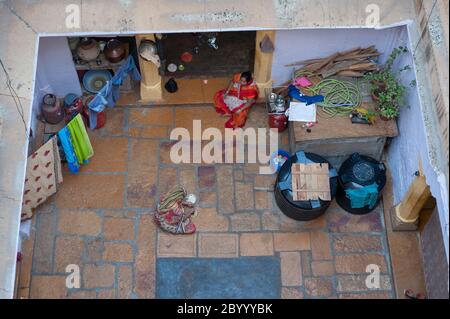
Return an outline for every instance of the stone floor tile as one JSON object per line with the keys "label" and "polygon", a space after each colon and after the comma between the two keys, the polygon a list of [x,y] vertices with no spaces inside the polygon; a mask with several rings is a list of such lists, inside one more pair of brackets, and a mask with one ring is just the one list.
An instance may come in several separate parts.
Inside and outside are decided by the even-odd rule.
{"label": "stone floor tile", "polygon": [[313,275],[312,270],[312,256],[311,251],[301,251],[302,270],[304,278],[305,277],[309,277]]}
{"label": "stone floor tile", "polygon": [[157,238],[156,235],[157,231],[153,219],[153,215],[140,215],[138,224],[137,241],[136,243],[137,249],[134,268],[135,274],[135,279],[134,284],[136,293],[138,298],[154,298],[156,286],[155,282],[156,252],[156,242]]}
{"label": "stone floor tile", "polygon": [[229,222],[227,218],[219,214],[215,208],[199,208],[198,211],[198,215],[192,218],[192,220],[196,226],[197,230],[203,232],[201,231],[208,232],[215,232],[228,231],[229,226]]}
{"label": "stone floor tile", "polygon": [[157,186],[158,172],[157,168],[158,146],[159,142],[154,140],[140,140],[132,139],[130,143],[130,151],[128,165],[127,203],[128,207],[145,208],[153,208],[155,205],[155,198],[157,191]]}
{"label": "stone floor tile", "polygon": [[133,108],[129,109],[129,127],[139,127],[155,125],[162,125],[169,126],[173,125],[173,109],[169,107],[154,107],[150,108]]}
{"label": "stone floor tile", "polygon": [[55,244],[55,272],[60,273],[65,273],[67,265],[72,264],[77,265],[81,267],[84,247],[84,242],[80,237],[74,236],[57,236]]}
{"label": "stone floor tile", "polygon": [[83,288],[108,288],[113,286],[115,281],[115,266],[108,264],[101,265],[91,264],[85,264],[84,267],[82,277],[83,284],[82,285]]}
{"label": "stone floor tile", "polygon": [[199,167],[198,168],[198,183],[199,189],[205,189],[210,190],[214,188],[216,184],[216,178],[215,167],[213,166],[201,166]]}
{"label": "stone floor tile", "polygon": [[240,256],[272,256],[274,253],[273,235],[270,233],[248,233],[240,235],[240,245],[239,243],[240,251]]}
{"label": "stone floor tile", "polygon": [[85,243],[85,247],[84,249],[85,253],[85,258],[87,262],[91,263],[100,261],[102,258],[104,250],[104,242],[102,238],[96,238],[92,239],[87,239]]}
{"label": "stone floor tile", "polygon": [[132,246],[128,243],[105,242],[104,245],[103,260],[111,262],[132,262],[134,258],[134,251]]}
{"label": "stone floor tile", "polygon": [[164,168],[160,168],[159,171],[158,188],[158,192],[162,195],[163,195],[170,191],[179,184],[178,183],[177,169],[172,167],[166,167]]}
{"label": "stone floor tile", "polygon": [[[367,274],[361,275],[336,275],[337,285],[337,291],[343,293],[368,292],[373,292],[373,288],[367,287],[366,283]],[[380,275],[379,289],[375,292],[381,292],[384,290],[389,291],[392,289],[391,278],[387,275]]]}
{"label": "stone floor tile", "polygon": [[159,232],[158,237],[157,257],[195,257],[197,253],[196,244],[196,234],[190,235],[175,235],[163,232]]}
{"label": "stone floor tile", "polygon": [[102,219],[95,210],[85,210],[63,209],[59,210],[58,226],[58,230],[60,233],[78,235],[95,236],[99,235],[102,230]]}
{"label": "stone floor tile", "polygon": [[53,270],[53,259],[54,239],[56,235],[57,228],[56,221],[56,212],[51,212],[53,213],[40,214],[36,216],[37,220],[37,228],[35,242],[35,247],[33,253],[32,269],[33,273],[51,273]]}
{"label": "stone floor tile", "polygon": [[299,252],[280,252],[281,266],[281,277],[282,285],[287,287],[292,286],[302,286],[302,276],[301,261],[301,257]]}
{"label": "stone floor tile", "polygon": [[230,215],[231,227],[232,231],[258,231],[261,229],[260,222],[260,218],[259,214],[252,212],[254,213],[238,213]]}
{"label": "stone floor tile", "polygon": [[313,275],[318,277],[323,276],[332,276],[335,274],[335,270],[334,263],[331,261],[314,261],[311,263],[311,267]]}
{"label": "stone floor tile", "polygon": [[223,166],[219,165],[216,170],[218,187],[218,194],[219,212],[225,214],[230,214],[235,211],[234,206],[234,184],[232,175],[233,171],[232,167],[228,166]]}
{"label": "stone floor tile", "polygon": [[272,201],[273,193],[271,193],[264,191],[257,191],[254,193],[255,199],[255,208],[258,210],[267,210],[272,209]]}
{"label": "stone floor tile", "polygon": [[124,265],[120,266],[119,265],[118,276],[118,298],[123,299],[130,299],[132,295],[133,289],[133,270],[132,266]]}
{"label": "stone floor tile", "polygon": [[216,192],[201,192],[200,195],[199,202],[199,206],[203,208],[209,208],[214,207],[214,209],[217,205],[217,197]]}
{"label": "stone floor tile", "polygon": [[321,231],[312,231],[311,234],[311,244],[312,256],[313,260],[330,260],[332,259],[330,246],[330,241],[328,233]]}
{"label": "stone floor tile", "polygon": [[85,209],[100,208],[122,208],[124,203],[125,175],[105,174],[66,174],[61,188],[55,195],[57,208],[62,209],[87,208]]}
{"label": "stone floor tile", "polygon": [[329,215],[328,228],[329,232],[355,233],[372,232],[382,232],[382,222],[380,216],[380,212],[379,208],[373,212],[369,214],[365,215],[353,215],[344,211],[339,208],[330,208],[327,212]]}
{"label": "stone floor tile", "polygon": [[274,233],[274,243],[276,251],[302,251],[311,249],[310,236],[309,232],[304,232],[300,233]]}
{"label": "stone floor tile", "polygon": [[371,292],[367,293],[352,293],[340,294],[338,295],[339,299],[349,299],[353,300],[358,299],[366,299],[364,300],[371,299],[392,299],[391,293],[387,292],[375,292],[369,293]]}
{"label": "stone floor tile", "polygon": [[197,189],[197,185],[196,172],[195,167],[189,167],[191,168],[182,169],[179,171],[180,177],[180,184],[185,188],[187,192],[191,193],[195,193]]}
{"label": "stone floor tile", "polygon": [[84,290],[76,289],[72,289],[70,290],[68,298],[71,299],[96,299],[97,295],[96,291],[92,290]]}
{"label": "stone floor tile", "polygon": [[297,299],[304,299],[304,295],[302,291],[298,288],[288,287],[282,287],[281,290],[281,298],[284,299],[292,299],[290,300]]}
{"label": "stone floor tile", "polygon": [[383,246],[382,241],[380,236],[369,236],[365,235],[363,236],[341,235],[333,236],[332,242],[335,253],[346,253],[369,252],[380,252],[383,250]]}
{"label": "stone floor tile", "polygon": [[277,213],[272,212],[268,211],[264,211],[261,217],[262,229],[265,230],[274,231],[278,231],[280,226],[280,215]]}
{"label": "stone floor tile", "polygon": [[335,256],[335,265],[337,273],[346,273],[351,274],[366,273],[366,269],[368,265],[377,265],[382,273],[387,273],[387,267],[384,255],[379,254],[352,254],[350,255],[341,255]]}
{"label": "stone floor tile", "polygon": [[66,286],[66,276],[57,276],[33,275],[32,279],[30,291],[30,299],[62,299],[66,298],[68,294]]}
{"label": "stone floor tile", "polygon": [[126,218],[104,218],[104,236],[105,240],[135,240],[134,225],[134,220]]}
{"label": "stone floor tile", "polygon": [[106,137],[104,138],[96,138],[92,140],[92,144],[95,154],[90,160],[89,163],[82,167],[82,172],[125,172],[127,167],[128,153],[128,139],[119,137],[115,138]]}
{"label": "stone floor tile", "polygon": [[169,128],[165,126],[157,126],[153,127],[130,127],[128,131],[128,136],[135,138],[145,138],[162,139],[169,138]]}
{"label": "stone floor tile", "polygon": [[235,184],[235,189],[236,209],[239,210],[253,210],[254,208],[254,200],[253,185],[249,183],[245,183],[237,182]]}
{"label": "stone floor tile", "polygon": [[238,234],[231,234],[223,233],[211,234],[199,233],[198,237],[198,241],[199,257],[210,258],[237,258],[239,255],[239,238]]}
{"label": "stone floor tile", "polygon": [[115,299],[116,297],[116,293],[115,289],[100,289],[97,293],[97,298],[100,299]]}
{"label": "stone floor tile", "polygon": [[304,281],[304,285],[306,294],[311,297],[328,297],[332,296],[334,292],[332,279],[327,278],[305,278]]}

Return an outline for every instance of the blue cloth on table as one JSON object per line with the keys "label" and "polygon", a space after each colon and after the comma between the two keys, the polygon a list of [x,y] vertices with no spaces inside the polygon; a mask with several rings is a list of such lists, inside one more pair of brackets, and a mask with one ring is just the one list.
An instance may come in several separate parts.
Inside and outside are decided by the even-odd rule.
{"label": "blue cloth on table", "polygon": [[300,90],[293,85],[288,86],[288,94],[290,97],[295,99],[301,102],[306,103],[306,105],[311,105],[311,104],[324,102],[324,96],[320,95],[311,96],[307,96],[301,93]]}
{"label": "blue cloth on table", "polygon": [[64,152],[67,163],[68,161],[68,166],[69,170],[73,173],[77,173],[79,171],[80,165],[74,149],[72,143],[71,136],[70,132],[67,127],[62,128],[57,134]]}
{"label": "blue cloth on table", "polygon": [[119,89],[125,79],[130,75],[133,80],[137,81],[141,79],[140,74],[135,64],[133,57],[130,54],[127,59],[123,63],[112,78],[110,82],[109,80],[105,85],[96,95],[92,101],[88,104],[89,110],[89,128],[94,129],[97,125],[97,114],[103,111],[107,105],[109,107],[114,107],[116,103],[120,96],[120,91]]}

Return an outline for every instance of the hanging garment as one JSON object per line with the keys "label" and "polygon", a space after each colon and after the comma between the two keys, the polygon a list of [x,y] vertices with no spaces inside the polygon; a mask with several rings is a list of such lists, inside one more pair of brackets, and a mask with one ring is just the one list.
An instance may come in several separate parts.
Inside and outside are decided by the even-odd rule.
{"label": "hanging garment", "polygon": [[80,165],[86,163],[90,157],[91,158],[94,152],[82,118],[79,113],[75,118],[68,123],[67,127],[70,133],[72,139],[72,143],[74,147],[74,150]]}
{"label": "hanging garment", "polygon": [[69,169],[73,173],[77,173],[81,165],[87,163],[88,159],[92,157],[94,153],[92,146],[83,121],[79,113],[75,118],[70,121],[66,126],[57,133],[65,154]]}
{"label": "hanging garment", "polygon": [[21,219],[22,221],[32,218],[33,214],[33,209],[43,203],[52,195],[57,192],[57,185],[63,182],[61,167],[61,161],[57,144],[57,137],[55,136],[30,156],[28,157],[23,199]]}
{"label": "hanging garment", "polygon": [[288,94],[290,97],[302,102],[306,103],[306,105],[310,105],[312,104],[324,102],[324,96],[320,95],[310,96],[305,95],[300,92],[300,90],[293,85],[288,86]]}
{"label": "hanging garment", "polygon": [[72,144],[70,132],[67,127],[62,128],[58,133],[58,137],[64,152],[65,157],[68,164],[68,166],[69,170],[73,173],[77,173],[79,169],[80,165]]}
{"label": "hanging garment", "polygon": [[135,64],[133,57],[129,55],[120,68],[116,72],[112,79],[105,84],[104,86],[88,104],[89,110],[89,125],[90,129],[94,129],[97,125],[97,114],[103,111],[107,107],[114,107],[116,103],[120,96],[120,85],[122,85],[124,80],[129,76],[135,81],[139,81],[141,78],[140,74]]}

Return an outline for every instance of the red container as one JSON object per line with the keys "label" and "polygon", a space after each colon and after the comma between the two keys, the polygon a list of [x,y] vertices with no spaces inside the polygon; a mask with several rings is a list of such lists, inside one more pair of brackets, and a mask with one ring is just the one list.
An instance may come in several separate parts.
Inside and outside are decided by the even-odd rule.
{"label": "red container", "polygon": [[[93,129],[99,129],[103,127],[106,123],[106,115],[105,111],[103,111],[97,114],[97,126]],[[94,96],[90,96],[86,101],[83,110],[83,115],[87,122],[87,126],[89,127],[89,110],[88,106],[89,102],[93,99]]]}
{"label": "red container", "polygon": [[282,114],[274,113],[269,113],[268,116],[269,116],[268,121],[269,127],[272,128],[278,129],[278,132],[282,132],[286,130],[288,126],[288,119],[286,115],[281,113]]}

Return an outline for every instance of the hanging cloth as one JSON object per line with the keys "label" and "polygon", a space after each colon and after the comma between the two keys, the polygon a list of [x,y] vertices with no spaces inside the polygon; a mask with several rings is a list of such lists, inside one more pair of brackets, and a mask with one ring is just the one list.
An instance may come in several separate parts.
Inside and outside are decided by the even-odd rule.
{"label": "hanging cloth", "polygon": [[71,138],[71,136],[70,132],[67,127],[62,128],[58,133],[58,137],[64,152],[65,157],[68,164],[68,166],[69,170],[73,173],[77,173],[79,169],[80,165],[77,157],[75,153]]}
{"label": "hanging cloth", "polygon": [[57,137],[54,136],[38,150],[28,157],[26,175],[24,186],[24,192],[22,206],[21,220],[24,221],[32,218],[34,208],[45,202],[47,198],[56,193],[58,184],[62,183],[63,180],[61,166],[61,161],[57,144]]}
{"label": "hanging cloth", "polygon": [[94,153],[89,137],[80,114],[78,114],[66,126],[58,132],[58,136],[65,154],[69,169],[73,173],[77,173],[81,165],[87,163],[88,159],[92,157]]}
{"label": "hanging cloth", "polygon": [[90,157],[91,158],[94,153],[90,140],[85,127],[84,123],[80,114],[78,114],[75,118],[70,121],[67,126],[71,136],[74,150],[77,157],[79,165],[86,163]]}
{"label": "hanging cloth", "polygon": [[119,69],[115,73],[115,74],[110,81],[108,81],[105,85],[88,104],[89,112],[89,127],[94,130],[97,125],[97,114],[103,111],[107,107],[114,107],[116,103],[120,96],[120,85],[122,85],[124,80],[129,76],[135,81],[139,81],[141,78],[140,74],[135,64],[133,57],[130,54],[127,59],[123,63]]}

